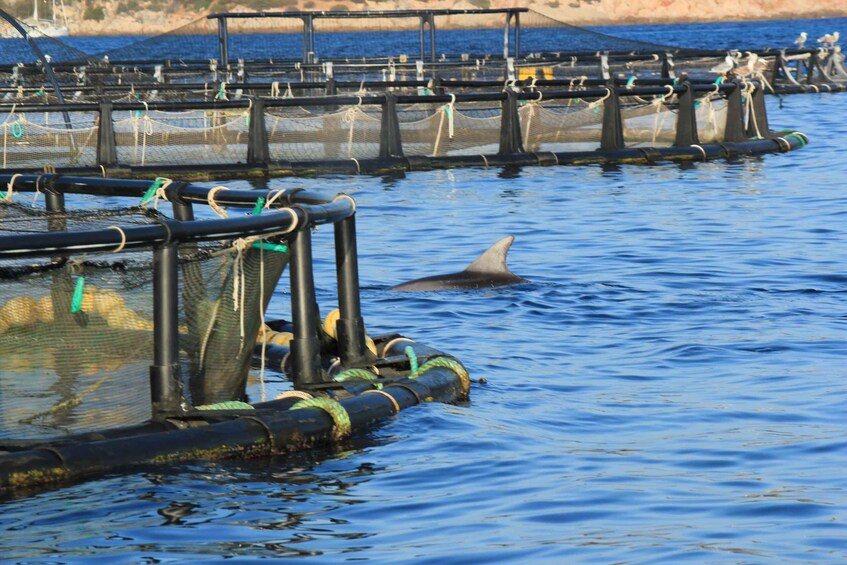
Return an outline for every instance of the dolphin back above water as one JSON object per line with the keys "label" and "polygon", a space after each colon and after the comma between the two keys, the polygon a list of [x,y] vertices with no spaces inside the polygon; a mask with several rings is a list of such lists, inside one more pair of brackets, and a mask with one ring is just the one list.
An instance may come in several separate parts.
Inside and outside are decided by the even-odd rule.
{"label": "dolphin back above water", "polygon": [[507,236],[497,242],[489,248],[464,270],[458,273],[430,276],[399,284],[391,288],[391,290],[406,291],[456,290],[479,289],[523,283],[528,281],[512,273],[507,266],[507,254],[514,240],[514,236]]}

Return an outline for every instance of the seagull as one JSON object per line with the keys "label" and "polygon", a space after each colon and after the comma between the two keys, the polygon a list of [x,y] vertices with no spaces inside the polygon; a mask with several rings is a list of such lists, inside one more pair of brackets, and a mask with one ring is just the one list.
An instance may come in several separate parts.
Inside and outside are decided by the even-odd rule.
{"label": "seagull", "polygon": [[832,46],[839,41],[840,33],[837,31],[831,34],[827,34],[817,39],[817,43],[822,43],[826,46]]}
{"label": "seagull", "polygon": [[806,31],[802,32],[801,32],[799,36],[795,39],[794,44],[795,44],[801,49],[803,48],[808,36]]}
{"label": "seagull", "polygon": [[742,77],[746,77],[755,73],[756,69],[756,63],[758,62],[759,56],[755,53],[747,51],[745,53],[747,56],[747,60],[744,65],[740,65],[734,69],[733,73],[738,76]]}
{"label": "seagull", "polygon": [[716,65],[710,69],[710,72],[719,74],[724,76],[734,68],[735,68],[735,60],[729,55],[727,55],[724,60],[724,61]]}

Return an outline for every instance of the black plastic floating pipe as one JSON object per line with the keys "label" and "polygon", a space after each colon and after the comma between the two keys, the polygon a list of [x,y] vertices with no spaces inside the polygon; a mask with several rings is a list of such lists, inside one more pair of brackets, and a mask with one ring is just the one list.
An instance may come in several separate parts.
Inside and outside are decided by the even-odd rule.
{"label": "black plastic floating pipe", "polygon": [[518,112],[518,98],[517,93],[510,89],[505,89],[505,96],[501,103],[501,124],[498,155],[502,155],[519,154],[524,152],[521,130],[520,120]]}
{"label": "black plastic floating pipe", "polygon": [[[0,454],[0,495],[12,492],[17,488],[72,481],[152,464],[163,465],[199,460],[268,456],[331,443],[335,427],[332,419],[327,413],[317,409],[288,410],[292,400],[280,400],[259,404],[248,414],[225,416],[206,425],[184,429],[169,429],[166,423],[158,423],[121,430],[109,430],[98,436],[88,435],[76,436],[43,448],[39,446]],[[382,394],[359,394],[339,401],[349,416],[353,431],[360,432],[376,421],[393,416],[397,411],[416,405],[425,399],[431,401],[454,402],[465,398],[466,394],[459,379],[451,370],[437,367],[414,379],[403,379],[387,384],[383,390],[392,398]],[[410,341],[402,341],[403,346],[413,346],[419,358],[439,354]]]}
{"label": "black plastic floating pipe", "polygon": [[727,98],[727,111],[724,138],[724,142],[741,142],[747,139],[744,122],[744,112],[741,88],[741,84],[734,83],[736,88],[730,92]]}
{"label": "black plastic floating pipe", "polygon": [[620,101],[617,87],[610,83],[608,87],[608,98],[604,101],[602,126],[600,150],[604,151],[620,149],[624,148],[624,140]]}
{"label": "black plastic floating pipe", "polygon": [[397,114],[397,97],[393,94],[387,93],[382,107],[379,158],[393,157],[401,157],[405,154],[403,152],[399,120]]}
{"label": "black plastic floating pipe", "polygon": [[697,122],[694,97],[692,85],[686,82],[682,85],[686,88],[679,98],[679,107],[677,115],[675,138],[674,147],[685,147],[693,145],[699,145],[699,140],[697,128]]}
{"label": "black plastic floating pipe", "polygon": [[153,364],[150,368],[150,384],[153,419],[160,420],[176,414],[180,410],[178,343],[178,274],[177,270],[178,258],[178,248],[176,243],[168,242],[153,249],[153,283],[154,355]]}
{"label": "black plastic floating pipe", "polygon": [[344,366],[348,367],[362,365],[370,361],[365,341],[365,328],[361,310],[359,286],[358,261],[355,218],[355,213],[334,225],[337,280],[340,316],[336,323],[336,337],[338,344],[338,352]]}
{"label": "black plastic floating pipe", "polygon": [[97,142],[97,164],[102,166],[109,167],[117,165],[118,161],[116,141],[113,124],[113,106],[111,101],[101,101],[99,105],[98,137]]}
{"label": "black plastic floating pipe", "polygon": [[294,337],[290,344],[291,352],[291,377],[295,387],[300,389],[323,383],[327,380],[320,363],[320,346],[317,322],[318,316],[312,267],[311,232],[307,223],[292,234],[289,241],[291,253],[290,268],[291,302],[292,320],[294,327]]}
{"label": "black plastic floating pipe", "polygon": [[257,97],[251,98],[252,104],[250,108],[248,132],[247,155],[247,162],[250,164],[262,164],[267,162],[270,158],[270,153],[265,121],[265,104],[263,99]]}

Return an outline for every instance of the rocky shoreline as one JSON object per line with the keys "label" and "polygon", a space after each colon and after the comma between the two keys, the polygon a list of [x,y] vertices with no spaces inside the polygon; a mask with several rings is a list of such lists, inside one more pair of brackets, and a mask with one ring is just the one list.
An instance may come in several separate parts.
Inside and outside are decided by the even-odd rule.
{"label": "rocky shoreline", "polygon": [[[268,11],[297,10],[332,10],[342,6],[350,10],[447,9],[505,8],[521,5],[553,19],[576,26],[654,23],[668,23],[784,19],[802,19],[847,16],[847,4],[840,0],[752,0],[730,4],[719,0],[605,0],[534,0],[519,2],[512,0],[387,0],[381,1],[359,0],[300,0],[296,2],[289,0],[280,2],[285,7],[265,9]],[[84,19],[82,6],[67,6],[68,26],[72,35],[156,35],[187,26],[203,27],[205,13],[216,10],[213,3],[206,12],[184,10],[158,10],[142,9],[127,12],[125,1],[109,1],[95,4],[102,9],[103,20]],[[229,4],[226,11],[256,11],[253,7]]]}

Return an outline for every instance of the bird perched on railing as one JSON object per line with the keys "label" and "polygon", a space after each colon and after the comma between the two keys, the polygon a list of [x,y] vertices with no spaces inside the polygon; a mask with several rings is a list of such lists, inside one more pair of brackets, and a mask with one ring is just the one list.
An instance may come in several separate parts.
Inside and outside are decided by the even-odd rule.
{"label": "bird perched on railing", "polygon": [[803,48],[808,36],[807,32],[803,31],[805,32],[801,32],[799,36],[795,39],[794,44],[795,44],[801,49]]}
{"label": "bird perched on railing", "polygon": [[736,62],[731,55],[728,54],[725,58],[724,61],[716,65],[710,69],[710,73],[716,73],[724,77],[726,77],[728,73],[734,69],[736,65]]}
{"label": "bird perched on railing", "polygon": [[740,77],[747,77],[753,75],[756,71],[756,66],[759,56],[755,53],[747,51],[746,53],[747,59],[744,64],[739,64],[731,73]]}
{"label": "bird perched on railing", "polygon": [[817,39],[817,43],[822,43],[825,47],[827,46],[831,47],[832,46],[839,41],[840,33],[837,31],[831,34],[827,34]]}

